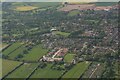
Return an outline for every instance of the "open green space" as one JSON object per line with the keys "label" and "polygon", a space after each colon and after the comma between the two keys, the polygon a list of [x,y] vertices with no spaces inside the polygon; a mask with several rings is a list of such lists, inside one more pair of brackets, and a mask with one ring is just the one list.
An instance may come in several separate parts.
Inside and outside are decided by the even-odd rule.
{"label": "open green space", "polygon": [[14,59],[18,56],[18,55],[23,53],[23,49],[24,51],[25,49],[24,45],[23,45],[17,49],[9,55],[9,58]]}
{"label": "open green space", "polygon": [[8,44],[7,43],[3,43],[1,44],[0,42],[0,49],[2,49],[8,46]]}
{"label": "open green space", "polygon": [[15,2],[11,4],[13,5],[13,8],[17,11],[27,11],[39,8],[42,9],[46,9],[52,7],[54,7],[60,5],[60,2],[31,2],[33,3],[29,2],[25,2],[24,3],[22,2],[18,2],[20,3],[16,2]]}
{"label": "open green space", "polygon": [[95,5],[98,6],[112,6],[117,4],[117,2],[96,2]]}
{"label": "open green space", "polygon": [[65,57],[65,59],[64,57],[65,62],[71,62],[74,58],[75,54],[72,54],[68,53]]}
{"label": "open green space", "polygon": [[8,74],[7,78],[26,78],[33,72],[31,71],[35,71],[33,70],[39,65],[36,63],[24,63],[24,65],[23,65],[9,75]]}
{"label": "open green space", "polygon": [[2,76],[4,76],[9,73],[9,72],[13,70],[22,63],[20,62],[15,61],[7,60],[2,59]]}
{"label": "open green space", "polygon": [[19,42],[15,42],[17,43],[14,43],[10,46],[4,51],[3,52],[4,55],[8,55],[8,54],[16,49],[23,44]]}
{"label": "open green space", "polygon": [[41,69],[42,68],[38,68],[35,72],[31,77],[32,78],[59,78],[64,72],[64,70],[55,70],[51,69],[52,64],[47,64],[47,66],[46,67]]}
{"label": "open green space", "polygon": [[43,49],[42,44],[40,44],[34,47],[33,48],[30,52],[29,50],[29,53],[25,55],[24,56],[22,59],[22,60],[33,61],[38,61],[39,59],[40,58],[48,52],[48,50],[47,49]]}
{"label": "open green space", "polygon": [[58,31],[54,31],[55,34],[57,35],[61,35],[66,37],[70,35],[70,33]]}
{"label": "open green space", "polygon": [[79,77],[83,74],[90,64],[90,62],[81,62],[77,64],[70,70],[64,75],[63,76],[62,78],[81,78]]}
{"label": "open green space", "polygon": [[80,11],[78,10],[72,10],[74,11],[70,11],[68,14],[68,16],[74,16],[80,13]]}

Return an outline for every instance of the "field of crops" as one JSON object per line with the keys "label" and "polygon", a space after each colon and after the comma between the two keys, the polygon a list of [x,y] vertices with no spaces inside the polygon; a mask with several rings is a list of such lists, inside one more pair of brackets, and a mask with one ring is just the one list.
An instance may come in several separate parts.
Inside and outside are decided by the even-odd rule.
{"label": "field of crops", "polygon": [[59,78],[64,72],[64,70],[55,70],[51,69],[52,64],[46,64],[48,65],[44,68],[42,69],[40,68],[39,67],[31,77],[32,78]]}
{"label": "field of crops", "polygon": [[40,44],[34,47],[33,48],[30,52],[29,50],[29,53],[25,55],[24,56],[22,59],[22,60],[31,61],[38,61],[39,59],[40,58],[48,52],[48,50],[47,49],[43,49],[42,46],[42,44]]}
{"label": "field of crops", "polygon": [[75,66],[65,74],[62,78],[81,78],[79,77],[83,74],[90,64],[90,62],[81,62],[77,64],[75,65],[77,66]]}
{"label": "field of crops", "polygon": [[16,70],[14,72],[7,76],[7,78],[26,78],[33,72],[31,71],[35,71],[33,70],[39,65],[36,63],[24,63],[24,65],[23,65]]}
{"label": "field of crops", "polygon": [[29,6],[21,6],[23,7],[18,7],[14,10],[19,11],[27,11],[32,10],[37,8],[39,7]]}
{"label": "field of crops", "polygon": [[4,60],[3,58],[2,63],[2,76],[4,76],[14,69],[22,63],[20,62],[8,60]]}

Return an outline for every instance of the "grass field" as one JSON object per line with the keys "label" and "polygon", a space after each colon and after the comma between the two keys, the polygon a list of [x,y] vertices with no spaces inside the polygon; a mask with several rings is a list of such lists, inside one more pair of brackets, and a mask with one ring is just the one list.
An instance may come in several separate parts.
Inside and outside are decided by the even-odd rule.
{"label": "grass field", "polygon": [[98,6],[112,6],[117,4],[117,2],[96,2],[95,5]]}
{"label": "grass field", "polygon": [[32,10],[37,8],[39,7],[29,6],[23,6],[19,7],[15,7],[17,8],[14,10],[19,11],[27,11]]}
{"label": "grass field", "polygon": [[85,62],[81,62],[76,65],[64,75],[63,76],[62,78],[79,78],[85,71],[88,67],[90,63],[89,62],[87,63]]}
{"label": "grass field", "polygon": [[2,49],[6,47],[7,46],[9,45],[7,43],[3,43],[1,44],[0,45],[0,49]]}
{"label": "grass field", "polygon": [[22,60],[32,61],[36,61],[40,59],[38,58],[40,58],[47,53],[48,50],[47,49],[43,49],[42,46],[42,44],[40,44],[36,46],[27,54],[23,56],[25,57],[22,58]]}
{"label": "grass field", "polygon": [[55,31],[53,32],[57,35],[61,35],[66,37],[70,35],[70,33],[63,32],[59,31]]}
{"label": "grass field", "polygon": [[64,57],[65,62],[71,62],[73,59],[75,55],[76,54],[72,54],[68,53],[65,57],[65,59]]}
{"label": "grass field", "polygon": [[23,65],[9,75],[8,74],[7,78],[27,78],[38,65],[37,63],[24,63],[24,65]]}
{"label": "grass field", "polygon": [[4,51],[3,52],[4,55],[7,55],[11,52],[23,44],[19,42],[15,42],[17,43],[14,43],[10,46]]}
{"label": "grass field", "polygon": [[72,10],[74,11],[70,11],[68,14],[68,16],[75,16],[81,12],[78,10]]}
{"label": "grass field", "polygon": [[4,76],[14,69],[15,67],[21,64],[21,62],[14,61],[6,60],[3,59],[2,62],[2,76]]}
{"label": "grass field", "polygon": [[16,9],[14,10],[21,11],[27,11],[32,10],[38,8],[43,9],[47,9],[48,8],[57,6],[61,4],[60,2],[23,2],[25,3],[21,2],[14,2],[13,4],[12,2],[12,7]]}
{"label": "grass field", "polygon": [[23,44],[22,46],[17,49],[9,55],[9,58],[13,59],[17,57],[20,53],[22,53],[25,48]]}
{"label": "grass field", "polygon": [[52,70],[51,68],[52,64],[47,64],[47,67],[46,67],[42,69],[40,68],[37,70],[35,72],[31,77],[32,78],[59,78],[62,74],[64,71],[62,69],[61,71],[57,70]]}

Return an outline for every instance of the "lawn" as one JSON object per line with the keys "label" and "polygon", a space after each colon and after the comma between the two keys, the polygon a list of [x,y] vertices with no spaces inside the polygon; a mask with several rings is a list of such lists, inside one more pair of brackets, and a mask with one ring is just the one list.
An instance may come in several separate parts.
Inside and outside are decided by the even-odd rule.
{"label": "lawn", "polygon": [[64,75],[63,76],[62,78],[80,78],[80,77],[85,71],[88,67],[90,63],[91,62],[85,63],[87,62],[81,62],[77,64],[70,70]]}
{"label": "lawn", "polygon": [[19,11],[27,11],[32,10],[37,8],[39,7],[29,6],[19,6],[21,7],[16,7],[16,9],[14,10]]}
{"label": "lawn", "polygon": [[2,63],[2,69],[3,73],[2,71],[2,76],[5,76],[7,74],[19,65],[22,63],[20,62],[15,61],[5,60],[3,58]]}
{"label": "lawn", "polygon": [[26,78],[33,72],[31,71],[35,71],[33,70],[39,65],[36,63],[24,63],[24,65],[23,65],[9,75],[8,74],[7,78]]}
{"label": "lawn", "polygon": [[33,48],[30,52],[29,50],[29,53],[25,55],[24,56],[22,59],[22,60],[31,61],[38,61],[39,59],[40,58],[48,52],[48,50],[47,49],[43,49],[42,46],[42,44],[40,44],[34,47]]}
{"label": "lawn", "polygon": [[51,68],[52,64],[47,64],[47,67],[46,67],[42,69],[40,68],[35,71],[35,73],[30,77],[33,78],[59,78],[62,74],[63,72],[64,74],[64,70],[59,71],[61,70],[52,70]]}
{"label": "lawn", "polygon": [[61,35],[66,37],[70,35],[70,33],[58,31],[54,31],[55,34],[57,35]]}
{"label": "lawn", "polygon": [[68,14],[68,16],[74,16],[80,13],[80,11],[78,10],[72,10],[74,11],[70,11]]}
{"label": "lawn", "polygon": [[13,51],[17,48],[23,44],[19,42],[15,42],[17,43],[14,43],[10,46],[4,51],[2,52],[4,55],[8,55],[9,53]]}
{"label": "lawn", "polygon": [[71,62],[73,59],[75,55],[76,54],[72,54],[68,53],[64,58],[65,62]]}

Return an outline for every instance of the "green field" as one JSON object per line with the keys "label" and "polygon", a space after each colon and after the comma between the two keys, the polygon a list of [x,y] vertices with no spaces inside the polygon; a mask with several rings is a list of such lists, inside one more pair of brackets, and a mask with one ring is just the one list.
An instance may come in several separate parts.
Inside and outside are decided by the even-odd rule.
{"label": "green field", "polygon": [[14,59],[21,53],[22,53],[25,48],[23,44],[22,46],[17,49],[9,55],[9,58]]}
{"label": "green field", "polygon": [[8,74],[7,78],[27,78],[38,65],[37,63],[24,63],[24,65],[23,65],[9,75]]}
{"label": "green field", "polygon": [[3,43],[1,44],[0,45],[0,49],[2,49],[6,47],[7,46],[9,45],[7,43]]}
{"label": "green field", "polygon": [[58,35],[65,36],[66,37],[70,35],[70,33],[58,31],[54,31],[55,34]]}
{"label": "green field", "polygon": [[3,58],[2,63],[2,76],[4,76],[14,69],[15,68],[17,68],[15,67],[21,64],[21,62],[14,61],[6,60],[5,60]]}
{"label": "green field", "polygon": [[47,9],[48,8],[57,6],[61,4],[60,2],[23,2],[25,3],[21,2],[16,2],[12,3],[13,10],[14,9],[18,11],[26,11],[38,8],[43,9]]}
{"label": "green field", "polygon": [[117,4],[117,2],[96,2],[95,5],[98,6],[112,6]]}
{"label": "green field", "polygon": [[61,70],[55,70],[51,69],[52,64],[47,64],[47,67],[46,67],[42,69],[40,68],[37,70],[35,72],[31,77],[32,78],[59,78],[62,74],[63,72],[64,74],[64,70],[59,71]]}
{"label": "green field", "polygon": [[11,52],[23,44],[19,42],[15,42],[17,43],[14,43],[4,51],[3,52],[4,55],[7,55]]}
{"label": "green field", "polygon": [[30,52],[29,50],[29,53],[25,55],[24,56],[22,59],[22,60],[33,61],[38,61],[39,59],[40,58],[48,52],[48,50],[47,49],[43,49],[42,46],[42,44],[40,44],[34,47],[33,48]]}
{"label": "green field", "polygon": [[75,55],[76,54],[72,54],[68,53],[65,57],[65,59],[64,57],[65,62],[71,62],[73,59]]}
{"label": "green field", "polygon": [[72,10],[74,11],[70,11],[68,14],[68,16],[74,16],[80,13],[80,11],[78,10]]}
{"label": "green field", "polygon": [[70,70],[64,75],[63,76],[62,78],[80,78],[80,77],[85,71],[88,67],[90,63],[89,62],[87,63],[85,62],[81,62],[77,64]]}

